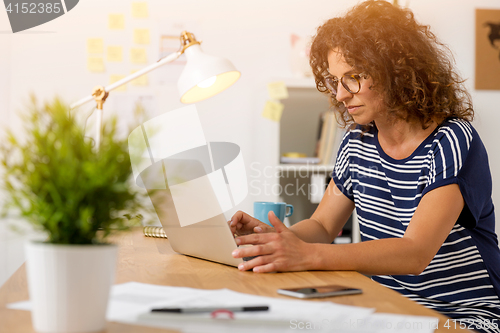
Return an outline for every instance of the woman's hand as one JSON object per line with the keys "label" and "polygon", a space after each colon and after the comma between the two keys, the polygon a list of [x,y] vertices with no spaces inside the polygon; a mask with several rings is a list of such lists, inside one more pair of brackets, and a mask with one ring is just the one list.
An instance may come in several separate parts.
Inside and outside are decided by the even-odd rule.
{"label": "woman's hand", "polygon": [[256,219],[249,215],[241,211],[237,211],[233,216],[229,222],[229,224],[232,233],[238,235],[238,236],[247,235],[254,233],[260,233],[273,232],[274,230],[273,228],[257,219]]}
{"label": "woman's hand", "polygon": [[[314,259],[316,258],[314,244],[307,243],[301,240],[278,219],[272,211],[268,216],[269,220],[273,225],[276,231],[275,233],[256,233],[236,238],[237,245],[243,245],[250,244],[254,246],[240,248],[232,252],[233,257],[238,258],[258,256],[250,261],[242,263],[237,267],[242,271],[251,269],[255,272],[300,271],[314,268]],[[247,224],[253,223],[249,221]]]}

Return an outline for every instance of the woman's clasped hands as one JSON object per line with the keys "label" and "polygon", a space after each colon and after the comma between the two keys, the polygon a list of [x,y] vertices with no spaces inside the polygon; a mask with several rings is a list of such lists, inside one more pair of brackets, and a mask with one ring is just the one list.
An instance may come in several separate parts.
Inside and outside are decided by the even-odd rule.
{"label": "woman's clasped hands", "polygon": [[230,225],[232,233],[237,235],[235,241],[238,246],[247,245],[253,245],[238,248],[232,252],[234,258],[255,257],[254,259],[241,263],[238,267],[239,271],[252,270],[259,273],[285,271],[301,271],[310,269],[314,258],[313,251],[314,244],[304,242],[299,238],[280,221],[272,211],[268,213],[268,219],[274,227],[273,228],[243,212],[239,211],[231,218]]}

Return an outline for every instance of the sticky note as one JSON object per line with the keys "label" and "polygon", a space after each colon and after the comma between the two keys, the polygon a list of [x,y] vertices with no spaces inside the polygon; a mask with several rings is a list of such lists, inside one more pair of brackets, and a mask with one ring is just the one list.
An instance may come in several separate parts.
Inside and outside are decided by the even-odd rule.
{"label": "sticky note", "polygon": [[137,18],[147,18],[148,16],[148,7],[147,2],[132,2],[132,17]]}
{"label": "sticky note", "polygon": [[125,22],[124,15],[122,14],[109,14],[108,19],[108,28],[111,30],[123,30],[125,26]]}
{"label": "sticky note", "polygon": [[[111,77],[110,78],[109,83],[111,84],[116,82],[126,77],[124,76],[126,75],[121,75],[113,74],[109,76]],[[126,84],[125,84],[112,91],[126,91]]]}
{"label": "sticky note", "polygon": [[123,51],[121,46],[108,46],[107,49],[107,61],[112,62],[122,62],[123,60]]}
{"label": "sticky note", "polygon": [[150,33],[149,29],[134,29],[133,35],[133,39],[134,43],[139,44],[149,44],[150,42]]}
{"label": "sticky note", "polygon": [[279,122],[281,118],[284,109],[284,105],[282,103],[268,100],[265,105],[262,115],[263,117],[273,121]]}
{"label": "sticky note", "polygon": [[87,53],[90,54],[102,54],[103,52],[104,47],[103,46],[103,39],[101,38],[88,38],[87,41]]}
{"label": "sticky note", "polygon": [[87,68],[90,72],[97,73],[101,73],[105,71],[104,62],[102,57],[88,57],[87,62]]}
{"label": "sticky note", "polygon": [[137,64],[145,64],[147,63],[147,59],[146,50],[145,48],[131,48],[130,55],[131,62]]}
{"label": "sticky note", "polygon": [[[133,80],[130,83],[135,86],[148,86],[148,78],[147,74],[144,74]],[[132,70],[131,73],[132,74],[136,72],[136,70]]]}
{"label": "sticky note", "polygon": [[276,82],[268,83],[267,86],[268,92],[270,98],[276,100],[287,99],[289,96],[287,88],[284,82],[278,81],[280,82]]}

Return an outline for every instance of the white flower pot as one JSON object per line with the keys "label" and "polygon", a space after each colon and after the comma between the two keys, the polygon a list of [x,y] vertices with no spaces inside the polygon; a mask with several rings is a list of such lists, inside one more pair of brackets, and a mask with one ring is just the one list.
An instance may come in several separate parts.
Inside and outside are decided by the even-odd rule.
{"label": "white flower pot", "polygon": [[105,318],[110,289],[114,279],[116,265],[117,245],[61,245],[36,242],[30,242],[26,244],[28,286],[32,305],[32,318],[34,329],[39,332],[89,332],[102,330],[105,325]]}

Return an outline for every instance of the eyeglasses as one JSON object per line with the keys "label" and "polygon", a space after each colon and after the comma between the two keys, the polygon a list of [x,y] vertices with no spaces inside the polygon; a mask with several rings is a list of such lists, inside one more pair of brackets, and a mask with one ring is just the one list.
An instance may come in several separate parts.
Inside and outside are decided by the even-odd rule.
{"label": "eyeglasses", "polygon": [[[348,92],[352,94],[356,94],[360,91],[361,87],[361,81],[360,83],[361,78],[366,79],[368,78],[368,75],[363,73],[359,74],[349,74],[343,75],[340,79],[342,85]],[[339,78],[331,76],[325,76],[324,81],[325,85],[332,95],[337,96]]]}

